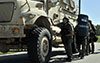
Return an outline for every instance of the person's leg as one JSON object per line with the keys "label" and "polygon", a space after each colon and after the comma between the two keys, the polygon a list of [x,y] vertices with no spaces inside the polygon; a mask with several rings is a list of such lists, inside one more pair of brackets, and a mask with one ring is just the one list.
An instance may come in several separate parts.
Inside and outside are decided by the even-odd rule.
{"label": "person's leg", "polygon": [[94,52],[94,42],[91,43],[92,51],[92,55]]}
{"label": "person's leg", "polygon": [[87,39],[83,38],[82,45],[82,52],[81,59],[83,59],[85,54],[86,48],[86,41],[85,43],[86,40]]}
{"label": "person's leg", "polygon": [[86,41],[87,39],[86,44],[86,55],[89,55],[89,46],[90,48],[88,39],[87,37]]}
{"label": "person's leg", "polygon": [[81,47],[82,43],[81,42],[81,38],[79,37],[77,37],[77,42],[76,40],[77,46],[77,47],[79,54],[78,56],[80,57],[81,53]]}
{"label": "person's leg", "polygon": [[79,54],[78,56],[80,57],[81,53],[81,49],[80,48],[81,44],[77,44],[77,47]]}
{"label": "person's leg", "polygon": [[72,39],[69,39],[67,43],[66,44],[67,48],[66,46],[67,51],[67,55],[71,57],[72,57]]}
{"label": "person's leg", "polygon": [[63,42],[66,53],[67,57],[68,56],[70,52],[69,53],[70,49],[69,46],[70,48],[70,46],[68,42],[69,39],[65,37],[62,37],[62,42]]}
{"label": "person's leg", "polygon": [[78,53],[78,51],[76,41],[76,37],[74,35],[72,46],[72,53]]}
{"label": "person's leg", "polygon": [[92,49],[92,37],[90,37],[89,44],[90,42],[89,47],[89,53],[91,53]]}
{"label": "person's leg", "polygon": [[91,52],[91,43],[89,43],[89,55]]}
{"label": "person's leg", "polygon": [[67,41],[66,37],[61,36],[63,37],[61,37],[62,41],[62,42],[64,46],[65,51],[66,53],[66,41]]}
{"label": "person's leg", "polygon": [[66,38],[68,39],[65,45],[66,46],[65,49],[66,47],[66,51],[67,57],[68,55],[67,61],[71,61],[73,56],[72,53],[72,40],[74,39],[70,38]]}

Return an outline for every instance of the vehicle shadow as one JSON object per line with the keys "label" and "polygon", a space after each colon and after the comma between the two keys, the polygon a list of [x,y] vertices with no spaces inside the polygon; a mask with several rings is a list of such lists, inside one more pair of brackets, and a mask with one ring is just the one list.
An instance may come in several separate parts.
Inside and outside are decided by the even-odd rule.
{"label": "vehicle shadow", "polygon": [[[65,51],[54,51],[51,53],[51,57],[49,63],[63,63],[68,62],[66,60],[67,56]],[[73,62],[74,61],[80,60],[80,57],[79,59],[78,54],[74,54],[73,58]]]}
{"label": "vehicle shadow", "polygon": [[56,57],[54,56],[59,56],[66,55],[66,52],[62,50],[63,51],[52,51],[51,56],[49,63],[61,63],[65,62],[66,57]]}
{"label": "vehicle shadow", "polygon": [[66,52],[62,50],[63,51],[52,51],[51,56],[51,57],[59,55],[66,55]]}
{"label": "vehicle shadow", "polygon": [[100,49],[98,49],[99,50],[100,52]]}
{"label": "vehicle shadow", "polygon": [[29,60],[28,55],[26,54],[19,54],[17,55],[12,55],[8,56],[10,55],[6,56],[0,56],[0,63],[31,63]]}
{"label": "vehicle shadow", "polygon": [[95,52],[92,54],[100,54],[100,52]]}

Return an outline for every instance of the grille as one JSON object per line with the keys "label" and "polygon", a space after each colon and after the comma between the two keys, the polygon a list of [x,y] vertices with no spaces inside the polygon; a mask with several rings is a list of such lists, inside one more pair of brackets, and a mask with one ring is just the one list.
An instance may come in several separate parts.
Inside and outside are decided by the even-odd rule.
{"label": "grille", "polygon": [[11,21],[12,15],[13,15],[14,7],[14,3],[0,3],[0,22],[6,22]]}

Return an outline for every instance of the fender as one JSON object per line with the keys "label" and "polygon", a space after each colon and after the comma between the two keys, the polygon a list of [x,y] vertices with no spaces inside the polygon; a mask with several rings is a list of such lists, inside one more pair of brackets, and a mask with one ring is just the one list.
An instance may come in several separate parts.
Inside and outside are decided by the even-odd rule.
{"label": "fender", "polygon": [[34,8],[32,9],[28,12],[26,12],[22,13],[23,20],[27,26],[27,24],[34,24],[37,19],[42,16],[47,17],[47,13],[46,15],[45,11],[41,10],[36,9],[38,8]]}
{"label": "fender", "polygon": [[30,26],[37,25],[39,27],[44,27],[48,29],[49,30],[50,30],[51,22],[50,18],[49,18],[45,12],[46,11],[40,10],[34,8],[30,10],[35,10],[33,11],[26,12],[22,14],[24,23],[25,23],[25,26],[29,25]]}

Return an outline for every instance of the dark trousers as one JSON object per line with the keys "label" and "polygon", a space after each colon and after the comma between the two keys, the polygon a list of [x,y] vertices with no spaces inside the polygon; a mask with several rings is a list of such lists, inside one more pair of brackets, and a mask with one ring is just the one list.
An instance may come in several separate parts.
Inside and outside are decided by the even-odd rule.
{"label": "dark trousers", "polygon": [[94,52],[95,46],[94,43],[94,39],[93,41],[95,34],[91,33],[90,34],[90,41],[89,39],[90,45],[90,50],[93,54]]}
{"label": "dark trousers", "polygon": [[67,36],[63,37],[65,36],[60,37],[62,38],[62,42],[63,42],[66,53],[69,59],[70,58],[72,57],[72,46],[73,38],[71,36],[65,37]]}
{"label": "dark trousers", "polygon": [[91,40],[90,45],[90,50],[93,54],[94,53],[95,45],[94,46],[94,42],[91,38],[90,42]]}
{"label": "dark trousers", "polygon": [[91,49],[92,53],[94,53],[94,49],[95,47],[94,42],[95,41],[91,42]]}
{"label": "dark trousers", "polygon": [[[79,55],[83,57],[84,57],[86,49],[86,38],[83,36],[78,36],[77,41],[77,48],[79,52]],[[82,45],[82,50],[81,48]]]}
{"label": "dark trousers", "polygon": [[86,54],[87,56],[90,52],[89,53],[90,49],[90,44],[89,39],[91,38],[87,37],[86,42]]}

